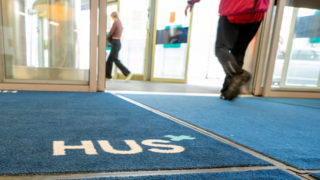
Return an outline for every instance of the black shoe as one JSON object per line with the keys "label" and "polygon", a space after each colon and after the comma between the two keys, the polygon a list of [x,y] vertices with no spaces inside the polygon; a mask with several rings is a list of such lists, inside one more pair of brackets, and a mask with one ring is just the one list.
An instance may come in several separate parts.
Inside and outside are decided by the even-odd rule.
{"label": "black shoe", "polygon": [[242,74],[234,75],[228,89],[225,94],[225,98],[230,101],[237,97],[239,95],[241,86],[247,84],[248,82],[251,78],[251,74],[248,72],[244,70],[244,72]]}
{"label": "black shoe", "polygon": [[227,100],[225,96],[225,92],[221,92],[220,97],[220,99],[225,100]]}

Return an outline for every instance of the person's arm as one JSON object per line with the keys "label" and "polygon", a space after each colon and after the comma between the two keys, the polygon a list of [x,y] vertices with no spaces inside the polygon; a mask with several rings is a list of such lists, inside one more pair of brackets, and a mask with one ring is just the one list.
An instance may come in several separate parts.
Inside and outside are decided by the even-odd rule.
{"label": "person's arm", "polygon": [[113,24],[113,25],[108,35],[108,37],[113,36],[114,33],[116,29],[117,24],[115,20]]}
{"label": "person's arm", "polygon": [[192,9],[194,5],[194,4],[200,2],[200,0],[189,0],[188,3],[188,4],[185,11],[185,15],[187,16],[187,12],[190,7],[190,13]]}

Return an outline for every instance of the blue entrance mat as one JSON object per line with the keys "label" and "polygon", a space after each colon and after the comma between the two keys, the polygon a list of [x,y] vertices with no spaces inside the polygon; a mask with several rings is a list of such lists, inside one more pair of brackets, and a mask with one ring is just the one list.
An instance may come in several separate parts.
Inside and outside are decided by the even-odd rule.
{"label": "blue entrance mat", "polygon": [[260,100],[273,102],[287,104],[306,107],[316,108],[320,109],[320,99],[306,99],[288,98],[257,98],[257,100]]}
{"label": "blue entrance mat", "polygon": [[101,93],[19,92],[15,94],[0,94],[0,175],[43,174],[99,172],[151,170],[164,170],[206,168],[248,166],[267,166],[272,165],[238,149],[195,131],[123,100],[110,94]]}
{"label": "blue entrance mat", "polygon": [[319,109],[288,105],[286,104],[263,101],[252,98],[239,98],[234,102],[224,101],[216,97],[175,96],[165,95],[140,95],[122,94],[129,98],[168,114],[215,133],[262,153],[268,156],[303,170],[320,170],[320,113]]}
{"label": "blue entrance mat", "polygon": [[254,180],[299,180],[301,179],[297,177],[284,171],[277,169],[273,170],[262,170],[252,171],[234,172],[212,173],[187,174],[175,175],[166,175],[150,176],[128,177],[118,177],[102,178],[98,178],[86,179],[89,180],[214,180]]}
{"label": "blue entrance mat", "polygon": [[315,178],[320,180],[320,173],[314,173],[310,174],[311,176]]}

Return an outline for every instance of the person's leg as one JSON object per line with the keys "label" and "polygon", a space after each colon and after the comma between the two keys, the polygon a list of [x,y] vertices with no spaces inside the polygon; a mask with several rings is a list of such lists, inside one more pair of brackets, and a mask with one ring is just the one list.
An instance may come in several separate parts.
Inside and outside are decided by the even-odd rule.
{"label": "person's leg", "polygon": [[223,86],[220,92],[221,92],[220,98],[225,100],[229,100],[226,98],[226,93],[229,88],[229,86],[232,80],[232,76],[228,74],[227,73],[224,81]]}
{"label": "person's leg", "polygon": [[232,80],[232,76],[231,76],[228,74],[227,73],[224,81],[223,88],[221,89],[221,93],[223,93],[227,91],[231,81]]}
{"label": "person's leg", "polygon": [[235,58],[239,66],[242,67],[244,63],[244,57],[248,46],[256,34],[260,26],[261,22],[253,22],[255,23],[243,24],[239,24],[239,35],[236,44],[232,50],[231,48],[231,52]]}
{"label": "person's leg", "polygon": [[[231,49],[231,53],[235,58],[236,59],[239,66],[242,67],[244,63],[244,58],[246,50],[249,44],[255,35],[259,28],[260,24],[260,22],[256,22],[256,23],[243,24],[239,24],[239,35],[235,45],[233,49]],[[240,92],[240,90],[241,86],[247,83],[251,78],[251,74],[243,69],[243,73],[234,75],[227,91],[225,95],[227,99],[231,100],[237,97]]]}
{"label": "person's leg", "polygon": [[116,53],[114,55],[114,61],[116,65],[126,77],[130,74],[130,72],[121,62],[118,58],[118,55],[121,48],[121,44],[120,40],[113,40],[115,45],[114,44]]}
{"label": "person's leg", "polygon": [[[223,86],[222,90],[221,88],[222,97],[220,97],[224,99],[224,94],[228,89],[230,82],[231,84],[232,77],[234,73],[241,73],[242,68],[239,68],[236,60],[232,54],[230,54],[230,50],[234,48],[239,33],[238,30],[238,25],[236,24],[229,23],[229,22],[226,16],[223,16],[219,18],[217,37],[215,51],[216,55],[224,70],[226,74],[225,80]],[[238,72],[235,71],[237,70]]]}
{"label": "person's leg", "polygon": [[219,20],[218,27],[217,38],[215,50],[215,53],[225,72],[227,74],[230,76],[233,76],[233,74],[240,74],[243,72],[242,67],[239,66],[235,58],[230,52],[231,49],[233,49],[237,41],[239,33],[239,25],[230,23],[227,17],[225,16],[221,16]]}
{"label": "person's leg", "polygon": [[112,47],[110,54],[106,63],[106,77],[107,79],[111,79],[112,77],[113,62],[114,58],[114,54],[116,53],[114,49]]}

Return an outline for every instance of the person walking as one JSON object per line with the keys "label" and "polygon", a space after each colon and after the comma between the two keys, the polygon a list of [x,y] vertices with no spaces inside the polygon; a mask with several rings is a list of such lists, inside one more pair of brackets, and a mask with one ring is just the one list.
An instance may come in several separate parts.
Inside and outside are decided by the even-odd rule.
{"label": "person walking", "polygon": [[[264,18],[269,6],[269,0],[221,0],[219,8],[220,20],[219,18],[217,37],[215,49],[215,53],[226,74],[220,98],[226,100],[232,100],[239,95],[241,86],[247,83],[251,78],[251,74],[242,68],[244,61],[245,52],[249,44],[256,34],[260,26],[261,22]],[[194,6],[194,4],[200,2],[200,0],[189,0],[185,12],[187,16],[187,10],[191,11]]]}
{"label": "person walking", "polygon": [[113,12],[111,15],[111,17],[114,21],[113,25],[109,33],[107,38],[109,41],[111,40],[112,47],[111,52],[108,59],[106,63],[106,77],[107,79],[111,79],[112,77],[112,75],[113,61],[116,65],[126,77],[126,81],[128,81],[132,78],[133,74],[124,66],[118,58],[120,49],[121,49],[121,43],[120,41],[123,30],[123,27],[121,22],[119,18],[119,16],[117,12]]}

